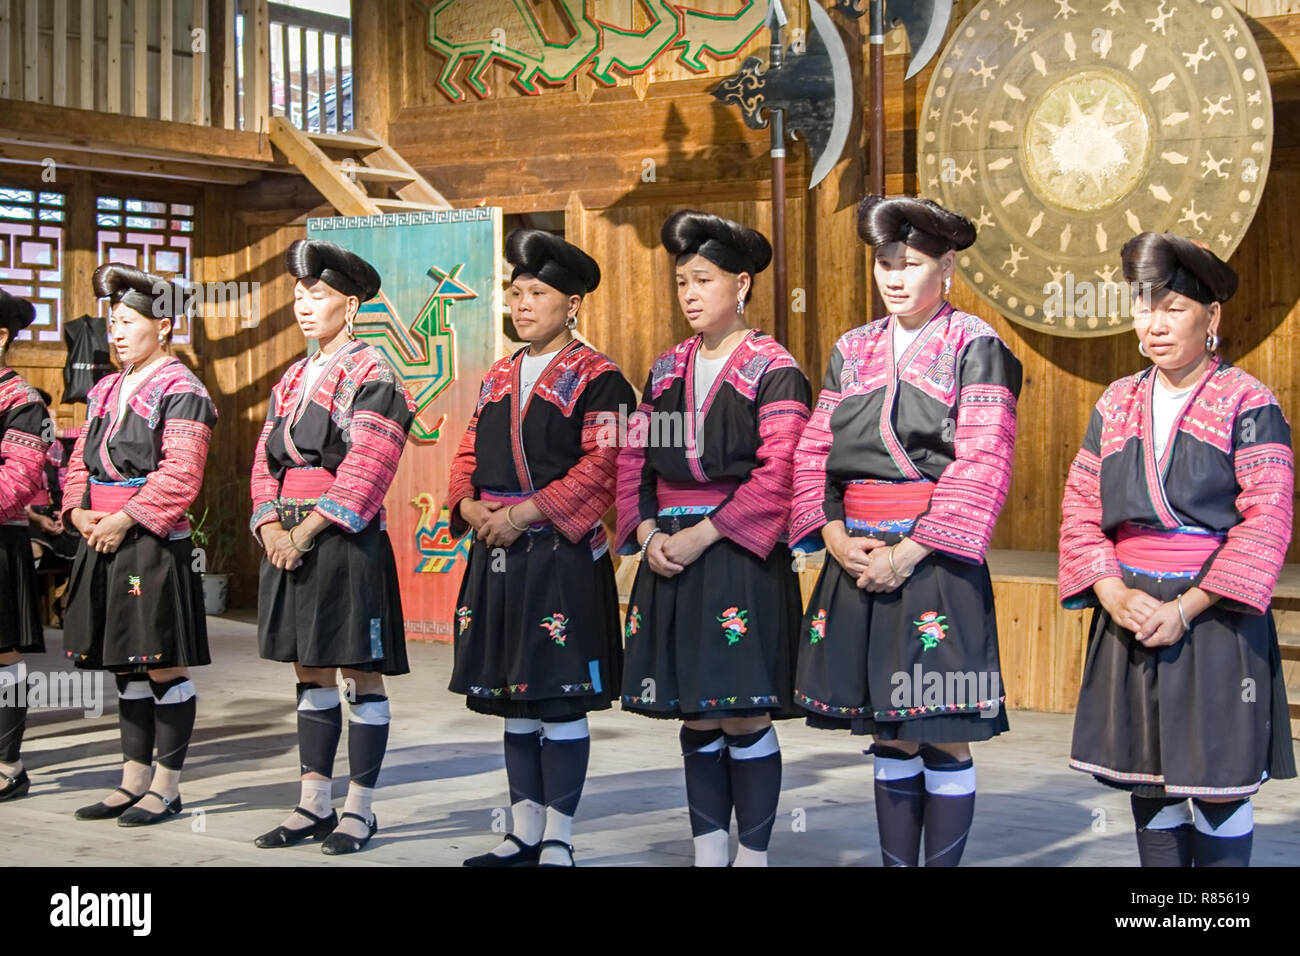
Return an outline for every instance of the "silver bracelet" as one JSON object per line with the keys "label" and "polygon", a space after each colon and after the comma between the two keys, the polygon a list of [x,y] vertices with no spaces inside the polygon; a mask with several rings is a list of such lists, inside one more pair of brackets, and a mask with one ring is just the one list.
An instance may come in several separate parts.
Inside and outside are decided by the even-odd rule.
{"label": "silver bracelet", "polygon": [[905,574],[900,573],[896,567],[893,560],[893,553],[898,544],[896,544],[887,549],[887,559],[892,572],[896,577],[905,580],[912,575],[912,570]]}
{"label": "silver bracelet", "polygon": [[640,550],[640,555],[644,556],[648,548],[650,542],[655,535],[659,533],[661,529],[655,528],[647,536],[645,540],[641,545]]}
{"label": "silver bracelet", "polygon": [[1190,626],[1185,616],[1181,602],[1182,595],[1180,594],[1175,601],[1180,619],[1185,631],[1190,631]]}

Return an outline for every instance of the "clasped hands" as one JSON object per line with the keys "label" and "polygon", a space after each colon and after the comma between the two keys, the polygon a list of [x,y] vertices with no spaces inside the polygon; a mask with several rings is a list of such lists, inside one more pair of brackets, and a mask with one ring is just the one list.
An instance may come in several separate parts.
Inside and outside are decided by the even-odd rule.
{"label": "clasped hands", "polygon": [[879,538],[850,535],[843,521],[830,521],[823,529],[822,535],[828,551],[846,572],[855,578],[857,587],[872,593],[886,593],[899,589],[915,568],[932,550],[905,536],[893,547]]}
{"label": "clasped hands", "polygon": [[[705,517],[697,523],[680,531],[671,534],[661,531],[653,534],[644,552],[645,559],[654,572],[666,578],[675,576],[698,559],[703,552],[722,537],[709,518]],[[638,543],[644,545],[647,537],[657,530],[657,521],[648,518],[638,526],[636,537]]]}
{"label": "clasped hands", "polygon": [[76,508],[71,511],[72,523],[91,549],[103,554],[115,553],[124,539],[126,534],[137,522],[129,515],[122,511],[114,512],[107,512]]}
{"label": "clasped hands", "polygon": [[1125,629],[1133,632],[1136,640],[1145,647],[1152,648],[1172,645],[1182,638],[1187,629],[1183,622],[1184,617],[1188,624],[1218,600],[1198,587],[1193,587],[1181,595],[1181,616],[1179,608],[1179,600],[1164,602],[1142,590],[1127,587],[1121,578],[1113,576],[1098,581],[1093,588],[1098,600],[1114,621]]}

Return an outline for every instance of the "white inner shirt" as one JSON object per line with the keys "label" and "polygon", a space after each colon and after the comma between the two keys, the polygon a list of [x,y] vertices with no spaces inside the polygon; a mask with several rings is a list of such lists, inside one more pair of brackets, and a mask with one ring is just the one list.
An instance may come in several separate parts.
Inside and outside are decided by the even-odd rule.
{"label": "white inner shirt", "polygon": [[918,337],[928,323],[922,325],[914,330],[909,330],[903,327],[897,316],[894,317],[893,346],[894,358],[896,366],[906,351]]}
{"label": "white inner shirt", "polygon": [[323,354],[318,351],[308,360],[304,374],[303,393],[304,400],[309,400],[314,393],[317,384],[332,356],[324,357],[324,361],[319,361]]}
{"label": "white inner shirt", "polygon": [[703,419],[702,413],[705,402],[715,383],[730,357],[731,352],[713,359],[702,357],[697,350],[695,357],[693,386],[695,423],[697,431],[701,428]]}
{"label": "white inner shirt", "polygon": [[1161,459],[1172,437],[1174,425],[1180,411],[1185,404],[1194,386],[1178,391],[1172,391],[1165,386],[1157,374],[1154,386],[1152,415],[1153,419],[1153,436],[1155,456],[1157,461]]}
{"label": "white inner shirt", "polygon": [[535,356],[525,352],[521,362],[520,377],[520,408],[526,402],[535,384],[549,363],[551,359],[555,357],[555,352],[546,353]]}

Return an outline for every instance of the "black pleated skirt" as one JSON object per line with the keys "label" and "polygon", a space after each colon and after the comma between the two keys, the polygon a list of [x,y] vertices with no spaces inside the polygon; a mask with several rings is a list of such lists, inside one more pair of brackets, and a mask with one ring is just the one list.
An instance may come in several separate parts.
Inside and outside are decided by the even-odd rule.
{"label": "black pleated skirt", "polygon": [[[319,533],[297,569],[288,571],[274,567],[264,555],[261,562],[258,603],[259,654],[263,659],[299,663],[308,667],[341,667],[392,676],[409,673],[403,613],[394,553],[387,533],[377,517],[361,531],[352,534],[332,524]],[[280,517],[285,529],[295,526],[291,515]]]}
{"label": "black pleated skirt", "polygon": [[[1000,669],[996,621],[990,577],[986,564],[974,565],[933,551],[898,590],[883,594],[858,589],[856,581],[827,551],[825,563],[804,616],[799,641],[795,700],[808,714],[809,726],[876,735],[883,739],[933,743],[984,741],[1009,729]],[[896,544],[899,534],[884,534],[882,539]]]}
{"label": "black pleated skirt", "polygon": [[550,527],[521,535],[509,548],[490,548],[475,536],[457,602],[454,667],[449,689],[464,696],[472,711],[504,717],[559,721],[577,718],[590,711],[608,709],[619,690],[622,671],[618,597],[611,558],[607,552],[594,559],[590,536],[573,544]]}
{"label": "black pleated skirt", "polygon": [[[711,546],[674,578],[661,577],[643,560],[634,581],[625,624],[625,664],[622,697],[622,709],[650,717],[685,719],[712,719],[769,715],[778,720],[801,715],[792,705],[795,650],[802,600],[790,550],[779,544],[765,560],[724,538]],[[658,526],[666,533],[698,523],[699,515],[676,518],[660,517]]]}
{"label": "black pleated skirt", "polygon": [[116,552],[107,555],[94,551],[82,540],[70,574],[67,607],[64,617],[64,652],[77,667],[125,672],[167,667],[189,667],[210,664],[201,575],[193,569],[193,545],[190,536],[174,540],[161,538],[137,526],[130,529]]}
{"label": "black pleated skirt", "polygon": [[[1269,777],[1283,779],[1297,776],[1285,685],[1273,616],[1237,613],[1215,605],[1194,620],[1192,629],[1172,646],[1147,649],[1137,642],[1132,632],[1119,627],[1102,608],[1094,614],[1071,747],[1071,767],[1095,775],[1101,782],[1147,796],[1249,796]],[[1173,600],[1192,583],[1187,579],[1159,579],[1124,570],[1125,583],[1165,601]]]}
{"label": "black pleated skirt", "polygon": [[37,579],[29,532],[26,526],[0,525],[0,651],[18,651],[26,653],[40,653],[44,651],[44,638],[39,615]]}

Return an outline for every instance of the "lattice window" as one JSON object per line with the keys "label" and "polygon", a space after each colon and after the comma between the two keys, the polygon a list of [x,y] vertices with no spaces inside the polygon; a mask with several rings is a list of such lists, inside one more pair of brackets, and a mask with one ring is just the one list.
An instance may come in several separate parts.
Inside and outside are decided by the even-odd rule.
{"label": "lattice window", "polygon": [[[97,235],[99,262],[118,262],[165,277],[190,279],[194,244],[194,206],[186,204],[118,197],[100,196],[96,204]],[[173,342],[189,343],[193,340],[189,316],[179,316],[173,334]]]}
{"label": "lattice window", "polygon": [[31,301],[36,308],[37,314],[33,324],[16,337],[20,340],[60,343],[64,309],[62,285],[66,210],[64,193],[0,186],[0,288]]}

